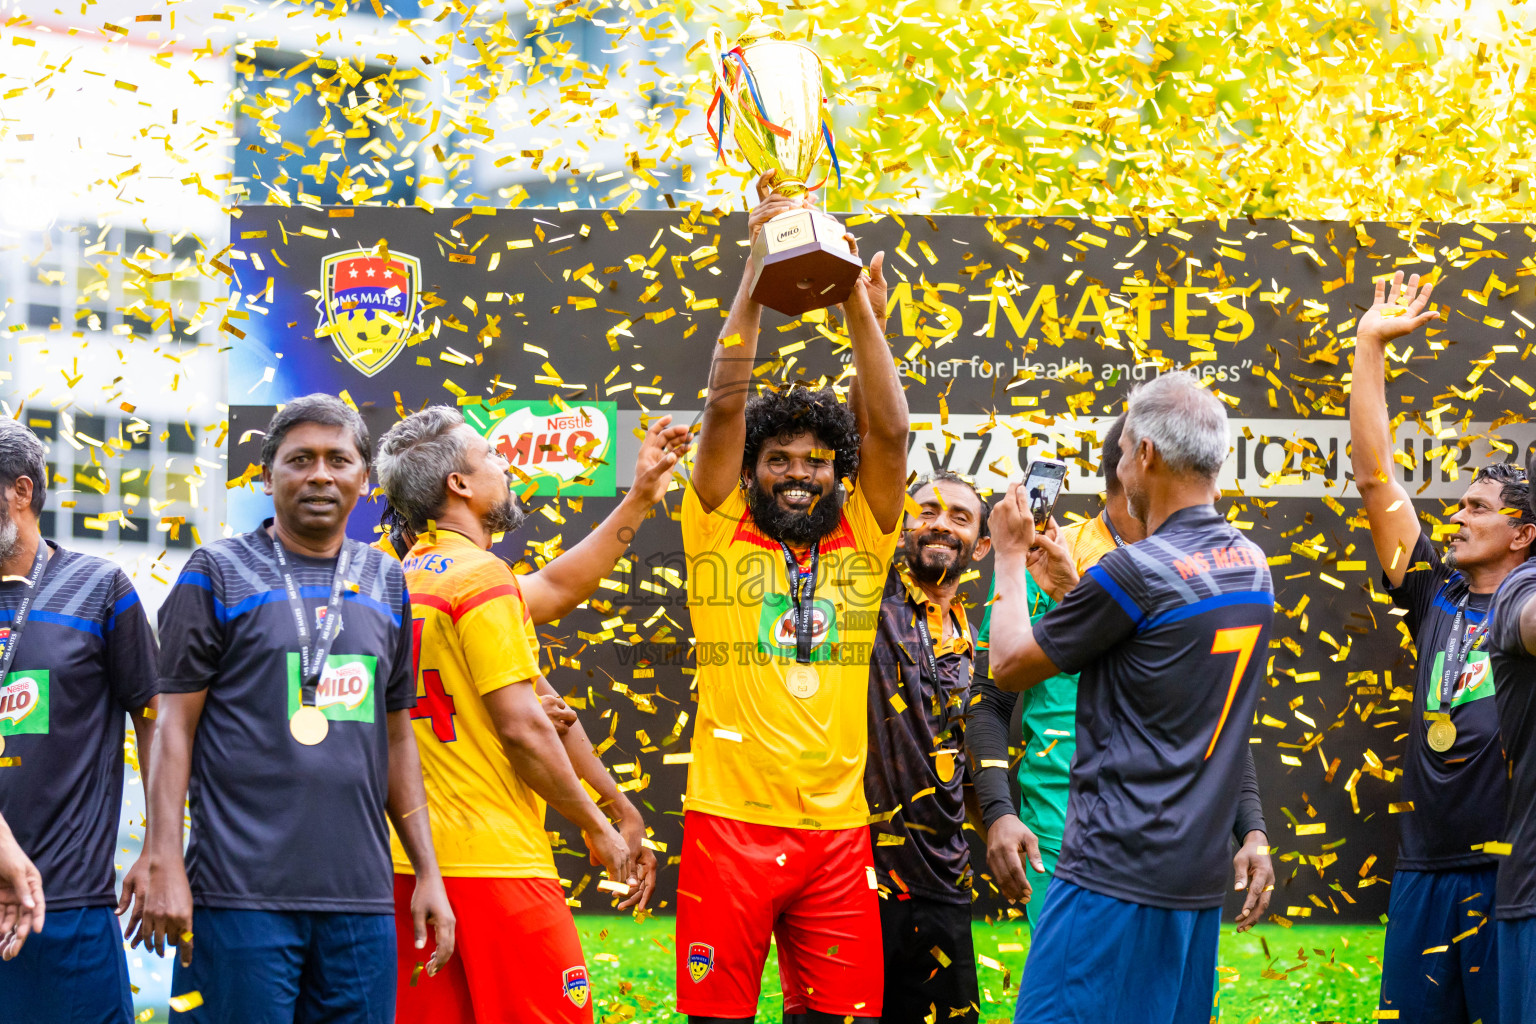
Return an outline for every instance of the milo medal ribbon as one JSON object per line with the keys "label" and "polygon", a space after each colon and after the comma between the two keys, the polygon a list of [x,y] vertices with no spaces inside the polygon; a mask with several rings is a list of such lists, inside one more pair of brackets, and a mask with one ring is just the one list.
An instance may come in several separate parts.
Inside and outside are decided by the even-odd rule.
{"label": "milo medal ribbon", "polygon": [[[0,642],[3,646],[3,651],[0,655],[0,686],[8,679],[30,611],[35,599],[48,558],[47,542],[39,538],[33,565],[27,577],[27,589],[8,629],[4,630]],[[5,737],[0,734],[0,755],[5,751]]]}
{"label": "milo medal ribbon", "polygon": [[340,625],[344,580],[357,546],[356,541],[344,540],[333,574],[330,594],[318,637],[311,631],[300,591],[281,541],[275,535],[272,539],[274,551],[299,639],[301,675],[301,705],[290,718],[290,732],[297,743],[309,746],[317,745],[325,739],[329,730],[329,721],[316,703],[318,684]]}
{"label": "milo medal ribbon", "polygon": [[1457,737],[1457,729],[1451,718],[1451,706],[1458,683],[1463,674],[1470,655],[1480,647],[1487,632],[1468,622],[1466,613],[1471,595],[1469,591],[1459,602],[1446,644],[1438,693],[1439,709],[1433,716],[1427,731],[1427,743],[1436,753],[1445,753],[1453,747]]}
{"label": "milo medal ribbon", "polygon": [[796,633],[796,663],[787,668],[785,678],[786,686],[795,697],[807,700],[819,691],[819,673],[811,662],[814,645],[814,599],[819,561],[819,541],[811,547],[809,569],[802,572],[792,551],[781,541],[781,549],[785,558]]}

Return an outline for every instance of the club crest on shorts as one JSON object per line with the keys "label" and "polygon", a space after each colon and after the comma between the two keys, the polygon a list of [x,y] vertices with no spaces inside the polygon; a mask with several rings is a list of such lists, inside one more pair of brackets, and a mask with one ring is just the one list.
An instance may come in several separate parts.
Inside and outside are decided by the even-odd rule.
{"label": "club crest on shorts", "polygon": [[359,249],[327,255],[322,259],[317,334],[330,337],[340,355],[357,370],[370,377],[387,367],[405,346],[409,338],[421,329],[420,320],[423,308],[420,296],[421,267],[418,258],[397,252],[375,254],[369,250]]}
{"label": "club crest on shorts", "polygon": [[562,987],[565,995],[577,1008],[583,1007],[587,1004],[590,994],[590,986],[587,970],[582,964],[565,970],[562,976]]}
{"label": "club crest on shorts", "polygon": [[695,942],[690,944],[688,951],[687,964],[690,976],[695,983],[700,983],[714,967],[715,951],[711,945],[701,942]]}

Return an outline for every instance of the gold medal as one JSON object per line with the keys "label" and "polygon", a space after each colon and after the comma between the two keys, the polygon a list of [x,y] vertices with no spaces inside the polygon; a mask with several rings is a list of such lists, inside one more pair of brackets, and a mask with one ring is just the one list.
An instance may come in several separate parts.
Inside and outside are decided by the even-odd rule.
{"label": "gold medal", "polygon": [[308,746],[317,745],[326,738],[329,728],[328,720],[319,708],[311,705],[302,705],[290,718],[290,731],[293,737],[298,743]]}
{"label": "gold medal", "polygon": [[936,773],[941,782],[948,783],[954,778],[955,770],[954,752],[946,750],[936,752]]}
{"label": "gold medal", "polygon": [[805,699],[812,697],[819,691],[819,676],[817,671],[812,665],[795,663],[789,666],[786,677],[786,684],[790,692],[798,698]]}
{"label": "gold medal", "polygon": [[1428,744],[1434,751],[1443,753],[1451,749],[1457,739],[1457,729],[1448,718],[1433,721],[1430,725],[1428,731]]}

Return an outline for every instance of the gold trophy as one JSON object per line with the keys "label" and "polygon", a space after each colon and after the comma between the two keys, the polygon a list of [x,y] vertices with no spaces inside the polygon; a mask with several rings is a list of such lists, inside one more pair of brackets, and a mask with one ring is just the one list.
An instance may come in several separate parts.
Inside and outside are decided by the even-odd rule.
{"label": "gold trophy", "polygon": [[[717,90],[707,115],[719,155],[727,125],[741,155],[758,174],[775,171],[774,192],[785,196],[798,197],[820,186],[808,184],[825,157],[841,181],[830,129],[823,118],[823,70],[819,56],[809,46],[786,40],[768,25],[753,4],[751,22],[734,47],[726,49],[723,36],[717,28],[711,34]],[[789,317],[841,303],[849,296],[863,266],[843,237],[844,229],[834,217],[816,210],[800,210],[778,215],[761,228],[750,254],[752,299]]]}

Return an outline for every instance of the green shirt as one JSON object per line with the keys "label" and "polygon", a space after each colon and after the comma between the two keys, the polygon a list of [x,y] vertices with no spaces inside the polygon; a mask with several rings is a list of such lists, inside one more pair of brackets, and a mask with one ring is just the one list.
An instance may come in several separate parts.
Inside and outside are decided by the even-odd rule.
{"label": "green shirt", "polygon": [[[1021,795],[1020,818],[1045,844],[1058,850],[1062,842],[1068,799],[1071,763],[1076,749],[1075,726],[1078,675],[1058,674],[1019,695],[1023,752],[1016,771]],[[1026,576],[1031,623],[1036,623],[1056,603],[1037,586],[1032,576]],[[991,600],[995,593],[995,579],[978,637],[978,646],[985,649],[989,644]]]}

